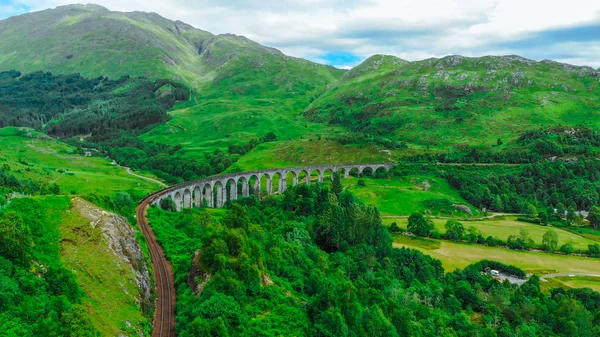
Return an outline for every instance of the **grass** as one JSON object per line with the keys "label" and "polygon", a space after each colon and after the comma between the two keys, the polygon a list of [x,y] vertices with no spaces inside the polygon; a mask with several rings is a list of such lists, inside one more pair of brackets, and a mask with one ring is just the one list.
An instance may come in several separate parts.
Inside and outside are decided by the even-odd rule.
{"label": "grass", "polygon": [[[86,293],[83,301],[92,324],[100,331],[102,336],[137,335],[137,331],[147,331],[150,322],[144,317],[138,304],[139,292],[134,274],[130,266],[123,263],[110,249],[99,228],[94,227],[84,218],[75,211],[61,208],[62,213],[60,229],[61,243],[61,261],[76,274],[78,283]],[[67,200],[67,206],[69,200],[65,197],[59,197]]]}
{"label": "grass", "polygon": [[577,276],[573,277],[565,277],[559,277],[554,279],[559,282],[565,286],[571,288],[589,288],[594,290],[600,292],[600,278],[596,277],[581,277]]}
{"label": "grass", "polygon": [[[536,244],[541,244],[544,234],[550,229],[554,230],[558,235],[560,245],[568,243],[572,243],[575,249],[580,249],[587,250],[588,246],[598,242],[559,228],[537,225],[529,223],[517,221],[515,217],[494,218],[481,220],[460,220],[463,225],[467,228],[471,226],[478,228],[482,233],[486,237],[490,235],[505,240],[511,235],[519,236],[521,229],[526,229]],[[439,218],[432,218],[436,230],[441,233],[445,233],[444,225],[449,219]],[[401,227],[406,229],[407,225],[407,218],[386,218],[383,222],[388,225],[395,221]]]}
{"label": "grass", "polygon": [[68,196],[44,196],[35,198],[43,207],[45,212],[44,221],[46,232],[57,231],[57,235],[52,242],[45,243],[51,249],[57,249],[60,259],[68,270],[72,270],[76,277],[77,282],[84,292],[82,303],[86,308],[86,313],[95,328],[99,330],[102,336],[117,336],[121,331],[128,335],[137,335],[137,331],[145,331],[149,325],[148,321],[142,314],[136,300],[139,293],[133,272],[130,266],[124,265],[120,259],[112,253],[98,228],[94,228],[90,223],[71,208],[71,202]]}
{"label": "grass", "polygon": [[[442,214],[466,217],[469,214],[452,207],[453,204],[466,205],[475,215],[480,212],[460,196],[459,192],[455,189],[443,178],[424,176],[407,176],[399,178],[395,177],[384,179],[363,177],[366,186],[358,186],[358,178],[352,177],[341,182],[364,203],[377,206],[383,216],[406,216],[416,212],[423,212],[428,209],[434,214]],[[432,208],[431,205],[439,205],[441,200],[446,207],[439,209]]]}
{"label": "grass", "polygon": [[10,127],[0,128],[0,165],[7,164],[11,169],[12,173],[21,178],[28,178],[32,180],[58,184],[63,192],[69,193],[73,191],[78,194],[95,193],[107,195],[111,195],[120,191],[135,190],[148,193],[161,189],[158,184],[127,174],[125,170],[112,164],[108,159],[95,157],[85,157],[77,154],[75,148],[45,135],[30,129]]}
{"label": "grass", "polygon": [[[326,139],[320,135],[312,133],[307,135],[301,139],[274,142],[261,144],[245,155],[228,170],[232,172],[256,170],[262,169],[288,167],[328,164],[373,163],[382,163],[395,162],[394,154],[375,146],[342,145],[334,141]],[[336,129],[331,129],[328,133],[334,133]]]}
{"label": "grass", "polygon": [[[411,148],[450,152],[465,146],[472,146],[500,151],[518,147],[516,140],[525,131],[556,125],[585,126],[596,129],[600,124],[597,96],[600,91],[600,86],[591,73],[594,69],[572,68],[556,63],[531,62],[502,57],[461,58],[453,56],[437,59],[409,62],[375,56],[350,71],[307,107],[306,114],[312,120],[347,126],[357,130],[378,134],[385,132],[387,137],[408,142]],[[496,146],[498,137],[504,141],[503,146]]]}
{"label": "grass", "polygon": [[568,256],[536,252],[526,252],[486,246],[465,244],[433,239],[414,239],[405,235],[394,235],[394,247],[404,247],[416,249],[441,261],[446,271],[450,271],[461,268],[484,259],[495,260],[507,264],[516,266],[529,273],[535,273],[539,275],[550,273],[597,273],[600,265],[600,260],[596,259],[574,256]]}

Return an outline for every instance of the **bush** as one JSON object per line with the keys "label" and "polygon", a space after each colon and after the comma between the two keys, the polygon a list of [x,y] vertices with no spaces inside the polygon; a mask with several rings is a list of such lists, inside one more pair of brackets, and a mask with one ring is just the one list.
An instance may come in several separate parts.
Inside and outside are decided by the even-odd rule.
{"label": "bush", "polygon": [[600,244],[591,244],[593,245],[588,245],[588,254],[593,257],[600,257]]}
{"label": "bush", "polygon": [[566,254],[573,254],[575,250],[574,249],[573,245],[570,243],[566,243],[561,246],[559,250],[563,253]]}
{"label": "bush", "polygon": [[358,180],[357,184],[360,186],[366,186],[366,184],[364,180],[364,178],[363,180],[362,178]]}
{"label": "bush", "polygon": [[398,226],[396,222],[392,222],[391,227],[390,225],[389,230],[390,232],[396,234],[401,233],[405,232],[403,231],[405,230]]}

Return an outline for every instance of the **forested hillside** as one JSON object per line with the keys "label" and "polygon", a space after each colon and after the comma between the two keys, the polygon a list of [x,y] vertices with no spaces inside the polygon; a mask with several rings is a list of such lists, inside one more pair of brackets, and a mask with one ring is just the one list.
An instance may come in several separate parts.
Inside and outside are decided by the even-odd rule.
{"label": "forested hillside", "polygon": [[522,275],[522,271],[494,262],[484,261],[445,275],[439,261],[413,250],[392,248],[392,239],[376,208],[363,205],[349,192],[334,193],[323,187],[302,185],[287,191],[281,196],[260,201],[251,197],[233,205],[228,210],[216,213],[195,210],[179,213],[151,209],[150,220],[175,269],[178,291],[178,326],[180,336],[203,336],[207,334],[223,336],[271,336],[275,335],[318,336],[512,336],[524,335],[593,336],[598,334],[600,295],[589,290],[555,290],[548,294],[540,292],[540,280],[535,276],[521,287],[499,282],[482,272],[488,267]]}

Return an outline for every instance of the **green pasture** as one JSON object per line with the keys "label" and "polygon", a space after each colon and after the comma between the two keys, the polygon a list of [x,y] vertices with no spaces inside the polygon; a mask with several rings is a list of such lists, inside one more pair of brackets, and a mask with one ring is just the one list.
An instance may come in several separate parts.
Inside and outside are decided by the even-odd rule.
{"label": "green pasture", "polygon": [[[361,178],[351,177],[342,181],[345,186],[364,203],[377,206],[383,216],[405,216],[415,212],[423,212],[428,209],[433,214],[443,214],[464,217],[470,215],[451,206],[455,204],[467,206],[474,215],[480,214],[478,210],[460,196],[459,192],[455,189],[443,178],[424,176],[407,176],[405,177],[379,178],[365,177]],[[366,186],[358,185],[358,179],[363,179]],[[446,205],[440,209],[439,204]]]}
{"label": "green pasture", "polygon": [[394,247],[404,247],[416,249],[441,261],[446,270],[450,271],[461,268],[484,259],[493,260],[518,267],[529,273],[541,275],[552,273],[597,273],[600,268],[600,259],[544,253],[540,252],[518,251],[501,248],[451,242],[449,241],[412,237],[405,235],[394,235]]}
{"label": "green pasture", "polygon": [[[509,236],[513,235],[518,237],[522,228],[527,231],[536,244],[542,244],[543,235],[549,230],[552,229],[558,234],[559,246],[567,243],[571,243],[575,249],[587,250],[589,245],[597,243],[596,241],[559,228],[538,225],[525,222],[517,221],[515,216],[500,218],[494,218],[479,220],[460,220],[466,229],[471,226],[478,228],[484,237],[490,236],[497,237],[506,241]],[[444,226],[448,220],[444,218],[431,218],[437,231],[441,233],[446,233]],[[384,223],[388,225],[395,221],[401,228],[406,229],[408,220],[407,218],[385,218]]]}
{"label": "green pasture", "polygon": [[80,194],[91,193],[110,195],[120,191],[137,190],[147,193],[161,189],[158,184],[129,174],[122,168],[115,166],[108,159],[96,157],[85,157],[77,154],[75,148],[34,130],[23,128],[7,127],[0,129],[0,165],[6,164],[11,168],[11,172],[20,178],[24,178],[58,184],[63,192]]}

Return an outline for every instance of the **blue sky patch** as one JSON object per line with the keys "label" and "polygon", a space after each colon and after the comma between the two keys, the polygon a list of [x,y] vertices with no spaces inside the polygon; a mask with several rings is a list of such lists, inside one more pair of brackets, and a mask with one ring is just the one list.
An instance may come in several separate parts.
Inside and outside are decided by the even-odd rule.
{"label": "blue sky patch", "polygon": [[15,1],[9,0],[0,0],[0,19],[4,19],[9,17],[26,13],[32,9],[30,7],[24,4]]}
{"label": "blue sky patch", "polygon": [[324,61],[330,65],[339,65],[337,66],[346,65],[355,65],[361,62],[362,58],[352,53],[348,52],[332,52],[319,56],[318,58]]}

